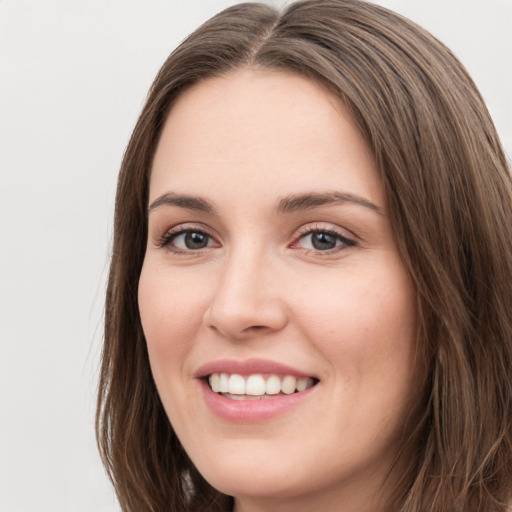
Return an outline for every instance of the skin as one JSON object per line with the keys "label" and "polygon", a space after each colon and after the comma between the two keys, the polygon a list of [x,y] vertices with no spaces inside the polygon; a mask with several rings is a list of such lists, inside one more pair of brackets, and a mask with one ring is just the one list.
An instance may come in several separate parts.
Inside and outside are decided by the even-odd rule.
{"label": "skin", "polygon": [[[395,243],[382,186],[372,156],[343,105],[335,96],[307,79],[283,72],[246,69],[205,81],[186,91],[172,108],[157,148],[150,179],[150,205],[165,194],[184,194],[208,201],[216,212],[208,212],[173,204],[159,204],[149,210],[148,243],[139,286],[139,304],[153,375],[168,417],[182,444],[204,477],[217,489],[235,497],[236,512],[311,510],[355,512],[384,510],[393,479],[387,475],[398,452],[416,388],[413,373],[416,320],[414,293]],[[218,418],[206,405],[196,373],[199,367],[215,359],[243,360],[257,358],[280,362],[320,379],[305,399],[284,413],[264,421],[241,424]],[[275,206],[285,196],[337,191],[361,199],[330,202],[310,208],[278,213]],[[208,233],[206,248],[187,248],[184,233],[162,243],[169,230]],[[314,246],[310,230],[335,232],[335,246],[327,250]]]}

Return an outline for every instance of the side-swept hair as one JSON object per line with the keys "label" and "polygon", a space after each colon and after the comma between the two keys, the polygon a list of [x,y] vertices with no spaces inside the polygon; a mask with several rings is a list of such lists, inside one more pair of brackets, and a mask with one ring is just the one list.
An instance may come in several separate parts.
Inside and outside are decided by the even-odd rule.
{"label": "side-swept hair", "polygon": [[101,454],[124,512],[217,511],[229,509],[231,501],[204,482],[182,448],[163,410],[152,377],[137,304],[137,288],[146,246],[148,185],[152,160],[167,114],[180,93],[200,81],[246,67],[268,68],[297,73],[323,85],[345,102],[375,158],[385,191],[397,244],[416,292],[419,315],[418,336],[421,356],[427,369],[422,396],[417,398],[423,411],[403,443],[415,450],[394,492],[390,509],[405,512],[486,512],[506,510],[512,493],[512,185],[507,163],[485,104],[464,68],[442,43],[408,20],[381,7],[358,0],[303,0],[290,5],[282,12],[261,4],[242,4],[223,11],[194,32],[168,58],[155,79],[124,156],[117,189],[113,250],[107,293],[104,344],[97,413],[97,435]]}

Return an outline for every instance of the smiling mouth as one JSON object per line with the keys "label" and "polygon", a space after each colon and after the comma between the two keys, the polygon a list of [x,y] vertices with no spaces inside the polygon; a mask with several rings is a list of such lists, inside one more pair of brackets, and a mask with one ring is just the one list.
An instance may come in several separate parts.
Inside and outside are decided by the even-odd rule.
{"label": "smiling mouth", "polygon": [[217,373],[212,373],[206,378],[209,386],[212,391],[232,400],[259,400],[266,399],[282,395],[289,395],[302,392],[312,387],[318,383],[318,379],[311,377],[297,377],[290,375],[281,375],[272,374],[265,376],[261,374],[255,374],[244,376],[239,374]]}

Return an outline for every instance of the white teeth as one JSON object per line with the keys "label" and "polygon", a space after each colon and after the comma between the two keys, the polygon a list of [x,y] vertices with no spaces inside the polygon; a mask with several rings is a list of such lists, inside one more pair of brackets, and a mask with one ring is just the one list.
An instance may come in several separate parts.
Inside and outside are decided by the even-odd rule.
{"label": "white teeth", "polygon": [[210,375],[209,381],[212,391],[216,392],[220,392],[220,375],[217,373],[213,373],[215,374]]}
{"label": "white teeth", "polygon": [[302,377],[297,379],[297,382],[296,387],[298,392],[303,391],[307,389],[313,385],[313,380],[309,377]]}
{"label": "white teeth", "polygon": [[245,394],[245,378],[240,375],[236,374],[232,374],[229,378],[229,393],[232,394],[242,395]]}
{"label": "white teeth", "polygon": [[240,401],[245,400],[245,395],[240,395],[232,394],[231,396],[230,394],[230,399]]}
{"label": "white teeth", "polygon": [[228,393],[229,391],[229,375],[225,373],[221,373],[220,375],[219,386],[219,392],[224,393]]}
{"label": "white teeth", "polygon": [[213,373],[208,378],[211,389],[217,393],[229,394],[231,399],[233,395],[249,396],[253,397],[269,395],[286,394],[303,391],[313,386],[314,382],[311,377],[303,377],[297,378],[291,375],[286,375],[281,379],[276,375],[270,375],[266,380],[261,374],[255,374],[245,377],[239,374]]}
{"label": "white teeth", "polygon": [[260,375],[252,375],[247,378],[245,389],[245,394],[254,396],[261,395],[265,394],[266,388],[266,384],[264,378]]}
{"label": "white teeth", "polygon": [[278,376],[274,375],[272,375],[267,379],[266,386],[266,394],[273,395],[279,394],[281,390],[281,382]]}
{"label": "white teeth", "polygon": [[281,384],[281,389],[283,393],[287,394],[291,394],[295,392],[296,386],[297,381],[295,377],[291,376],[285,376]]}

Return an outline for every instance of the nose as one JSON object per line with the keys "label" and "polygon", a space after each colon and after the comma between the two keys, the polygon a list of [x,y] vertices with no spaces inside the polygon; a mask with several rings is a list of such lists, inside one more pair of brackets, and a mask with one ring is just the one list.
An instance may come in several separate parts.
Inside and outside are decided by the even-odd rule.
{"label": "nose", "polygon": [[225,263],[219,275],[211,302],[204,315],[204,321],[209,328],[213,329],[223,336],[232,340],[242,340],[274,333],[284,328],[288,321],[285,300],[284,290],[274,265],[264,259],[263,255],[245,254],[233,254]]}

